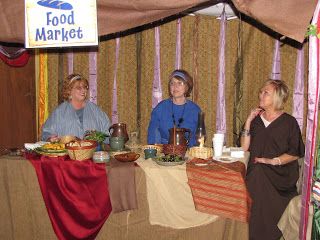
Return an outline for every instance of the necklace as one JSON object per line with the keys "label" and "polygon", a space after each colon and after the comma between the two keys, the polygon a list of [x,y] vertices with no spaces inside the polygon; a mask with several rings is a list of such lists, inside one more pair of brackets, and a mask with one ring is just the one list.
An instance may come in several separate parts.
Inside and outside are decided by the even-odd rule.
{"label": "necklace", "polygon": [[[183,108],[181,116],[178,120],[177,127],[180,128],[180,126],[184,121],[184,117],[183,119],[186,104],[188,103],[186,101],[183,105]],[[175,113],[174,115],[173,106],[173,100],[172,102],[172,118],[174,126],[176,126]]]}

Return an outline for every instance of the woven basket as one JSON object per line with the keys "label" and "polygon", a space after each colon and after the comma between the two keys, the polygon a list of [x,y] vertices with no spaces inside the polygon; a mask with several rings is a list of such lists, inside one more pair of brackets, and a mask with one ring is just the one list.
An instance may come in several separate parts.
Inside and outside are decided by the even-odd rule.
{"label": "woven basket", "polygon": [[164,144],[163,147],[163,153],[166,155],[176,155],[184,157],[187,150],[187,146],[185,145],[178,145],[168,144]]}
{"label": "woven basket", "polygon": [[70,159],[79,161],[91,159],[95,151],[97,146],[97,142],[90,140],[80,140],[82,141],[71,142],[65,145]]}
{"label": "woven basket", "polygon": [[60,137],[60,141],[58,142],[65,144],[69,143],[73,141],[76,141],[77,139],[75,136],[67,135]]}
{"label": "woven basket", "polygon": [[191,148],[190,148],[188,152],[188,156],[191,157],[205,159],[209,158],[213,156],[213,152],[212,148],[204,147],[193,147]]}

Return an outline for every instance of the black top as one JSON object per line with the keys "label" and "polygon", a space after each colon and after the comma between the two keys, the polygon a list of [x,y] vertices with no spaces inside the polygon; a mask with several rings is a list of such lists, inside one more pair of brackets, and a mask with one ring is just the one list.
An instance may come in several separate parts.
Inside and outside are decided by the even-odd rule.
{"label": "black top", "polygon": [[299,176],[298,161],[293,161],[285,165],[277,166],[259,163],[255,164],[254,161],[255,157],[263,157],[272,159],[285,153],[299,158],[304,156],[304,145],[299,126],[295,118],[285,112],[266,127],[265,126],[260,116],[258,116],[252,121],[250,129],[251,138],[249,150],[250,152],[250,158],[248,166],[246,181],[249,192],[253,201],[249,226],[250,239],[269,240],[281,238],[281,231],[276,227],[279,220],[287,205],[292,198],[297,195],[296,184]]}

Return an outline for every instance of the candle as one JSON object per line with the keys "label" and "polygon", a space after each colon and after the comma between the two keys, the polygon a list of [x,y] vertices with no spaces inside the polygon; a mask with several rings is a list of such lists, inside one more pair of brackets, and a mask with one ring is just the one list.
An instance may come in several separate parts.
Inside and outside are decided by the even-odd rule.
{"label": "candle", "polygon": [[204,136],[200,138],[200,142],[199,146],[200,148],[204,147]]}

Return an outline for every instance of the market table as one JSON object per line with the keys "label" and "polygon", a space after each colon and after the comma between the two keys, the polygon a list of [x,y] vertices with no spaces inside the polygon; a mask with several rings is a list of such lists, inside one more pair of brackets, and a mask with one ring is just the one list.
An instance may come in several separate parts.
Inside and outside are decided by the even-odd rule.
{"label": "market table", "polygon": [[[22,157],[2,156],[0,159],[0,209],[1,213],[0,222],[0,239],[5,239],[9,240],[14,239],[57,239],[52,227],[43,199],[40,189],[36,173],[31,163]],[[138,165],[135,169],[135,178],[138,209],[125,211],[118,213],[111,213],[95,239],[113,239],[117,240],[126,239],[200,239],[231,239],[248,239],[248,227],[247,223],[220,217],[213,222],[200,226],[181,229],[177,229],[155,225],[151,225],[149,221],[149,207],[147,198],[146,175]]]}

